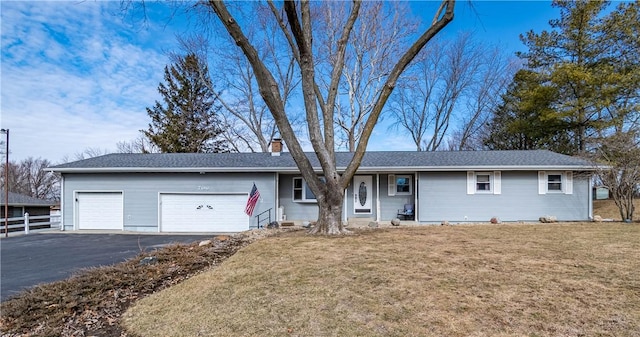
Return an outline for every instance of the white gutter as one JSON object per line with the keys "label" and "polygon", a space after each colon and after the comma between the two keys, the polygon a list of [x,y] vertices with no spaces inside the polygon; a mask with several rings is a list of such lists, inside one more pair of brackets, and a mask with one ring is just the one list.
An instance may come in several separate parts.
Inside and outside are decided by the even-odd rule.
{"label": "white gutter", "polygon": [[381,220],[380,214],[381,212],[381,206],[380,201],[381,197],[380,186],[380,174],[376,172],[376,186],[377,192],[376,190],[377,195],[376,202],[376,222],[380,222]]}
{"label": "white gutter", "polygon": [[[70,173],[203,173],[222,173],[239,172],[268,173],[272,172],[289,173],[299,173],[298,167],[186,167],[101,167],[99,168],[47,168],[49,172]],[[436,172],[486,171],[536,171],[540,170],[559,171],[592,171],[596,169],[591,166],[571,166],[567,165],[559,166],[527,166],[510,165],[506,166],[399,166],[377,167],[359,167],[358,174],[366,173],[387,172]],[[336,167],[339,172],[344,171],[346,167]],[[317,167],[313,169],[317,172],[322,172],[321,168]]]}

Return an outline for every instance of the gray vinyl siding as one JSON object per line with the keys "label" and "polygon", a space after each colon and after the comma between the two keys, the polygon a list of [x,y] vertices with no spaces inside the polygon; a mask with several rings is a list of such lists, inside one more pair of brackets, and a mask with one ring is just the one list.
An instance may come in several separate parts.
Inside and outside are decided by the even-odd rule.
{"label": "gray vinyl siding", "polygon": [[261,197],[250,220],[250,226],[257,226],[255,215],[272,208],[272,220],[275,220],[275,173],[208,173],[204,174],[194,173],[113,173],[111,174],[65,174],[64,179],[63,221],[65,230],[74,230],[74,202],[75,192],[90,191],[96,192],[107,191],[118,191],[123,193],[124,213],[124,230],[131,231],[158,231],[158,220],[159,193],[165,193],[224,194],[229,193],[244,193],[249,194],[254,182],[259,190]]}
{"label": "gray vinyl siding", "polygon": [[[376,174],[361,174],[372,177],[372,210],[371,214],[354,214],[354,199],[353,184],[348,185],[346,197],[346,208],[342,211],[346,213],[346,218],[377,218],[377,199],[380,198],[380,221],[389,221],[397,217],[398,210],[403,208],[405,203],[415,204],[415,196],[416,188],[414,185],[412,195],[402,195],[388,196],[388,174],[380,174],[380,185],[376,188],[377,180]],[[311,202],[293,202],[293,178],[301,175],[295,175],[281,174],[279,177],[279,204],[284,207],[284,213],[287,219],[293,221],[316,221],[318,214],[318,210],[317,203]],[[414,175],[409,174],[412,178],[412,184]]]}
{"label": "gray vinyl siding", "polygon": [[[380,221],[389,221],[397,217],[398,210],[402,210],[405,204],[415,204],[415,196],[416,190],[414,175],[411,174],[412,186],[412,195],[399,195],[389,196],[388,193],[389,174],[380,174]],[[408,175],[404,173],[399,173],[395,175]]]}
{"label": "gray vinyl siding", "polygon": [[286,220],[291,221],[316,221],[318,217],[318,207],[316,202],[303,202],[293,201],[293,177],[301,177],[301,175],[297,175],[281,174],[279,177],[279,205],[284,208],[284,215],[286,215]]}
{"label": "gray vinyl siding", "polygon": [[466,187],[466,172],[422,172],[419,176],[420,193],[419,197],[419,222],[440,222],[444,220],[452,222],[487,222],[493,217],[497,217],[504,221],[537,221],[539,217],[547,215],[556,216],[559,221],[566,221],[589,220],[589,179],[574,173],[572,194],[538,194],[538,180],[537,171],[503,171],[501,181],[501,194],[467,194]]}

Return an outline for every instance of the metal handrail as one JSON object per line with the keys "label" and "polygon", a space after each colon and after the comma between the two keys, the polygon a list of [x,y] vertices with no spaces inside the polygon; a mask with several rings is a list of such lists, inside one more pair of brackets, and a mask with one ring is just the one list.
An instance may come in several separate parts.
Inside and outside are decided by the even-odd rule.
{"label": "metal handrail", "polygon": [[[266,220],[268,220],[267,224],[271,223],[271,212],[272,208],[270,208],[267,210],[262,212],[255,216],[257,219],[257,228],[260,229],[261,227],[261,223],[265,221]],[[260,217],[266,213],[268,213],[268,217],[266,218],[261,220]],[[264,227],[263,225],[262,227]]]}

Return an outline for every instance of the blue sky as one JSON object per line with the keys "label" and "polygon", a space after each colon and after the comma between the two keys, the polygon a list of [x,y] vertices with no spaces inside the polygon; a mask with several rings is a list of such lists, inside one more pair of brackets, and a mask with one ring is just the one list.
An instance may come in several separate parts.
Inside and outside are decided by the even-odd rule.
{"label": "blue sky", "polygon": [[[139,16],[121,14],[119,1],[71,1],[67,2],[1,1],[0,5],[1,25],[0,120],[1,128],[10,128],[10,160],[21,160],[28,157],[43,157],[55,163],[89,147],[114,150],[117,141],[128,141],[136,138],[149,122],[145,109],[160,98],[157,89],[164,67],[170,62],[166,52],[176,49],[176,35],[186,32],[195,27],[179,16],[171,19],[172,9],[162,4],[146,1],[148,20],[142,22]],[[468,30],[476,32],[476,37],[488,43],[500,45],[510,53],[524,49],[517,36],[531,29],[538,31],[548,28],[548,20],[558,17],[558,12],[546,1],[473,1],[473,11],[467,1],[459,1],[456,6],[455,19],[445,30],[446,37]],[[400,135],[391,136],[385,127],[377,129],[369,146],[369,150],[413,150],[414,146],[409,140]],[[412,9],[427,22],[431,20],[436,2],[415,2],[411,4]]]}

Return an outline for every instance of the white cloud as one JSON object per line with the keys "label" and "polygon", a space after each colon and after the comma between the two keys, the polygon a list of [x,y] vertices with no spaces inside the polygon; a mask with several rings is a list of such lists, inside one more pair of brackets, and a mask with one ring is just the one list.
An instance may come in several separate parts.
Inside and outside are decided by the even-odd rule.
{"label": "white cloud", "polygon": [[148,123],[145,107],[152,106],[159,97],[155,88],[162,79],[164,66],[170,61],[163,51],[173,49],[174,38],[161,23],[148,22],[145,28],[128,26],[117,14],[119,2],[1,2],[2,12],[1,125],[11,130],[11,160],[20,160],[30,156],[46,158],[54,162],[90,147],[114,150],[116,142],[130,140],[138,136],[140,129],[145,128]]}

